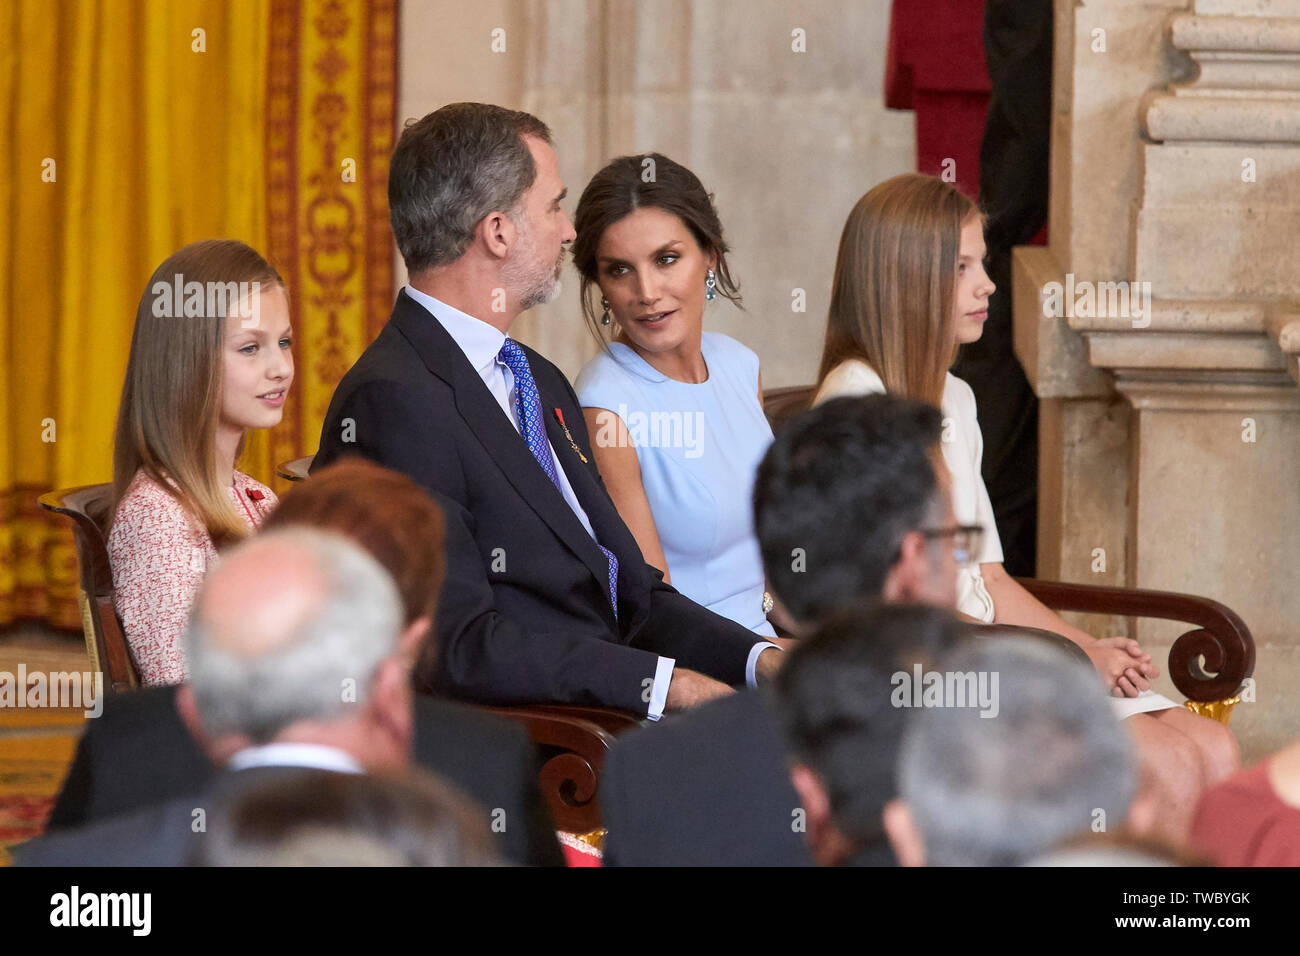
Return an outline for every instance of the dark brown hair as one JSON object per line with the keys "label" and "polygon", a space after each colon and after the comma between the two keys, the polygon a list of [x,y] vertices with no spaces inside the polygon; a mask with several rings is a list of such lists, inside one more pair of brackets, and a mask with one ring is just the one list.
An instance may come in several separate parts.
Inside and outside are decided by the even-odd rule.
{"label": "dark brown hair", "polygon": [[583,313],[593,334],[603,344],[607,341],[602,333],[592,289],[597,283],[596,253],[601,239],[609,227],[637,209],[649,207],[662,209],[682,220],[705,255],[715,255],[716,291],[740,308],[741,296],[727,264],[726,254],[729,250],[711,196],[694,173],[661,153],[617,157],[595,174],[582,193],[576,210],[574,224],[576,235],[572,248],[573,262],[581,277],[580,297]]}
{"label": "dark brown hair", "polygon": [[239,775],[219,794],[207,836],[197,844],[188,862],[201,866],[494,866],[503,863],[494,848],[487,813],[452,787],[424,771],[414,768],[402,773],[354,774],[307,770],[282,770],[272,775]]}
{"label": "dark brown hair", "polygon": [[421,617],[433,616],[445,571],[444,542],[444,521],[441,508],[422,487],[405,475],[354,456],[324,467],[286,494],[275,511],[262,524],[263,531],[296,524],[341,533],[361,546],[390,573],[401,595],[406,625]]}
{"label": "dark brown hair", "polygon": [[[260,283],[260,289],[285,286],[279,274],[256,250],[237,240],[203,240],[188,245],[171,255],[153,273],[139,302],[116,426],[114,448],[114,508],[121,501],[135,475],[141,471],[174,496],[218,545],[245,537],[247,529],[218,480],[216,437],[222,402],[222,354],[229,301],[198,316],[172,316],[173,309],[156,309],[159,296],[170,295],[174,282],[210,284]],[[155,290],[159,283],[168,291]]]}

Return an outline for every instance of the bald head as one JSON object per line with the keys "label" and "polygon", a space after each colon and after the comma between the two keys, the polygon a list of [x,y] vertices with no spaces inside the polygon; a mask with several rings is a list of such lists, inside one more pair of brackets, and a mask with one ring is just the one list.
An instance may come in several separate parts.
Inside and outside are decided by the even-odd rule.
{"label": "bald head", "polygon": [[402,629],[402,610],[397,590],[388,573],[362,549],[340,535],[293,526],[259,535],[229,551],[208,575],[191,612],[185,648],[195,704],[204,730],[208,735],[238,734],[256,743],[272,740],[286,727],[304,721],[323,723],[347,720],[364,705],[380,663],[396,652]]}
{"label": "bald head", "polygon": [[245,659],[282,649],[320,607],[329,589],[312,541],[304,541],[301,536],[266,535],[249,540],[217,568],[196,601],[193,613],[209,644]]}

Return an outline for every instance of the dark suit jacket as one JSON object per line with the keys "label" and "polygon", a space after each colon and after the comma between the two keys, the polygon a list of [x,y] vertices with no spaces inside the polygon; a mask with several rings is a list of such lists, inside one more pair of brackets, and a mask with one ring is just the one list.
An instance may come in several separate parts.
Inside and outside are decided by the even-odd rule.
{"label": "dark suit jacket", "polygon": [[427,662],[416,676],[423,686],[488,703],[549,702],[610,706],[645,714],[659,654],[733,685],[744,683],[746,659],[756,639],[752,632],[697,605],[663,582],[661,573],[648,566],[609,497],[595,467],[579,401],[561,371],[537,353],[525,348],[539,394],[548,436],[597,537],[619,560],[617,621],[609,604],[607,560],[538,463],[455,341],[426,309],[402,292],[387,325],[343,379],[332,398],[312,470],[354,453],[410,476],[432,493],[446,511],[448,570],[436,620],[436,663]]}
{"label": "dark suit jacket", "polygon": [[[175,707],[175,686],[147,688],[106,698],[102,716],[89,722],[47,825],[48,833],[83,827],[180,798],[192,798],[204,792],[217,772],[189,733]],[[537,782],[538,755],[523,729],[508,722],[453,702],[416,695],[414,762],[446,780],[489,811],[498,808],[505,810],[505,829],[501,834],[501,856],[512,862],[535,865],[563,865],[563,857]]]}
{"label": "dark suit jacket", "polygon": [[[330,776],[332,771],[294,766],[261,766],[238,771],[217,771],[200,793],[179,797],[78,829],[55,832],[28,842],[16,850],[16,865],[48,867],[185,866],[201,862],[202,841],[210,831],[212,814],[239,788],[273,783],[278,779],[299,781],[306,774],[312,781]],[[487,812],[479,806],[476,812]]]}
{"label": "dark suit jacket", "polygon": [[188,865],[193,858],[200,836],[194,831],[195,809],[200,808],[207,812],[217,805],[229,784],[252,776],[264,778],[282,772],[286,768],[259,767],[233,773],[212,770],[201,787],[186,795],[179,795],[76,828],[50,831],[14,849],[14,863],[18,866],[55,867],[175,867]]}
{"label": "dark suit jacket", "polygon": [[602,815],[607,830],[605,865],[758,866],[811,866],[814,862],[804,843],[804,833],[795,829],[800,800],[792,785],[778,727],[770,713],[765,690],[747,690],[711,702],[695,710],[621,736],[609,753],[599,786]]}

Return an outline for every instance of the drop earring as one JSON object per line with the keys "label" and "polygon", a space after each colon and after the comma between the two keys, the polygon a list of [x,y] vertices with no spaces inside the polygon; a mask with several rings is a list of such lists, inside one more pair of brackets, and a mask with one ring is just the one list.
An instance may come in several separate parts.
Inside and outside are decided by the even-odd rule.
{"label": "drop earring", "polygon": [[606,299],[602,298],[601,303],[604,310],[600,320],[601,326],[608,326],[611,324],[610,305]]}
{"label": "drop earring", "polygon": [[706,277],[706,290],[705,297],[707,301],[711,302],[716,299],[716,277],[713,269],[708,269]]}

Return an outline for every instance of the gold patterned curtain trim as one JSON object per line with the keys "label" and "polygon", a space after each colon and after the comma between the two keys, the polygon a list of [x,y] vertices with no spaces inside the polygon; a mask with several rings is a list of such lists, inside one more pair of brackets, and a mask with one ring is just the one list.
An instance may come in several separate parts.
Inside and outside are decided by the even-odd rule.
{"label": "gold patterned curtain trim", "polygon": [[396,0],[364,2],[272,0],[267,99],[267,192],[269,255],[290,286],[297,378],[291,402],[294,411],[271,433],[265,481],[275,464],[315,452],[330,397],[343,374],[382,327],[391,308],[393,277],[392,242],[386,195],[388,163],[392,149],[396,96]]}
{"label": "gold patterned curtain trim", "polygon": [[[151,179],[113,179],[107,188],[89,177],[90,157],[118,155],[67,146],[65,123],[45,132],[47,109],[8,117],[26,123],[36,158],[52,153],[59,159],[60,185],[4,194],[10,211],[10,254],[37,218],[51,242],[70,227],[48,207],[12,197],[55,197],[68,181],[94,193],[96,217],[118,200],[149,222],[129,270],[115,259],[102,269],[114,277],[139,272],[182,244],[213,232],[210,222],[232,208],[241,227],[219,230],[260,245],[290,286],[297,378],[280,427],[251,434],[240,468],[284,491],[284,483],[272,478],[275,464],[315,451],[329,399],[341,376],[384,325],[392,304],[393,250],[386,196],[388,161],[393,147],[396,103],[398,3],[394,0],[267,0],[266,6],[226,0],[195,0],[166,10],[184,26],[197,19],[207,25],[212,53],[191,54],[188,40],[174,51],[175,23],[142,19],[151,31],[146,43],[132,20],[105,41],[102,30],[81,18],[62,18],[56,31],[38,16],[39,1],[12,10],[11,24],[23,24],[22,47],[46,60],[44,44],[74,44],[75,66],[86,90],[106,96],[95,77],[140,74],[143,94],[171,125],[156,130],[163,150],[174,126],[178,143],[235,142],[230,131],[250,131],[263,148],[257,161],[245,140],[209,166],[178,154],[176,171],[150,161]],[[11,470],[0,490],[0,626],[31,618],[59,628],[80,629],[74,539],[67,521],[40,509],[35,499],[66,473],[77,483],[106,479],[112,464],[96,450],[53,468],[45,484]],[[100,347],[65,356],[51,352],[43,387],[29,381],[23,396],[51,394],[40,410],[70,407],[56,385],[62,381],[87,383],[104,399],[90,404],[100,411],[114,405],[122,383],[103,371],[122,357]],[[175,208],[161,201],[173,193],[164,185],[201,167],[213,192],[193,195],[193,204]],[[238,88],[239,94],[186,116],[172,112],[176,75],[191,82],[184,95],[193,98]],[[60,439],[51,456],[83,432],[99,436],[105,432],[65,410],[59,414]],[[68,90],[65,78],[47,89],[24,72],[11,71],[4,80],[27,76],[32,90],[6,99],[27,104],[40,94],[56,100]],[[247,63],[235,74],[217,65],[231,44],[257,58],[256,72]],[[130,325],[109,339],[122,352]],[[219,70],[197,85],[193,80],[207,64]],[[257,78],[247,90],[228,80],[241,76]],[[171,58],[137,54],[140,43]],[[143,3],[131,3],[123,9],[143,17]],[[111,106],[136,109],[128,99],[109,100]],[[252,187],[254,209],[239,212]],[[148,137],[162,120],[146,125],[138,136]],[[353,161],[355,176],[344,176],[344,160]],[[36,163],[23,152],[25,176]],[[259,44],[237,45],[254,32]],[[24,461],[15,439],[12,460]],[[57,334],[81,335],[79,325]],[[120,88],[112,97],[134,96]]]}

